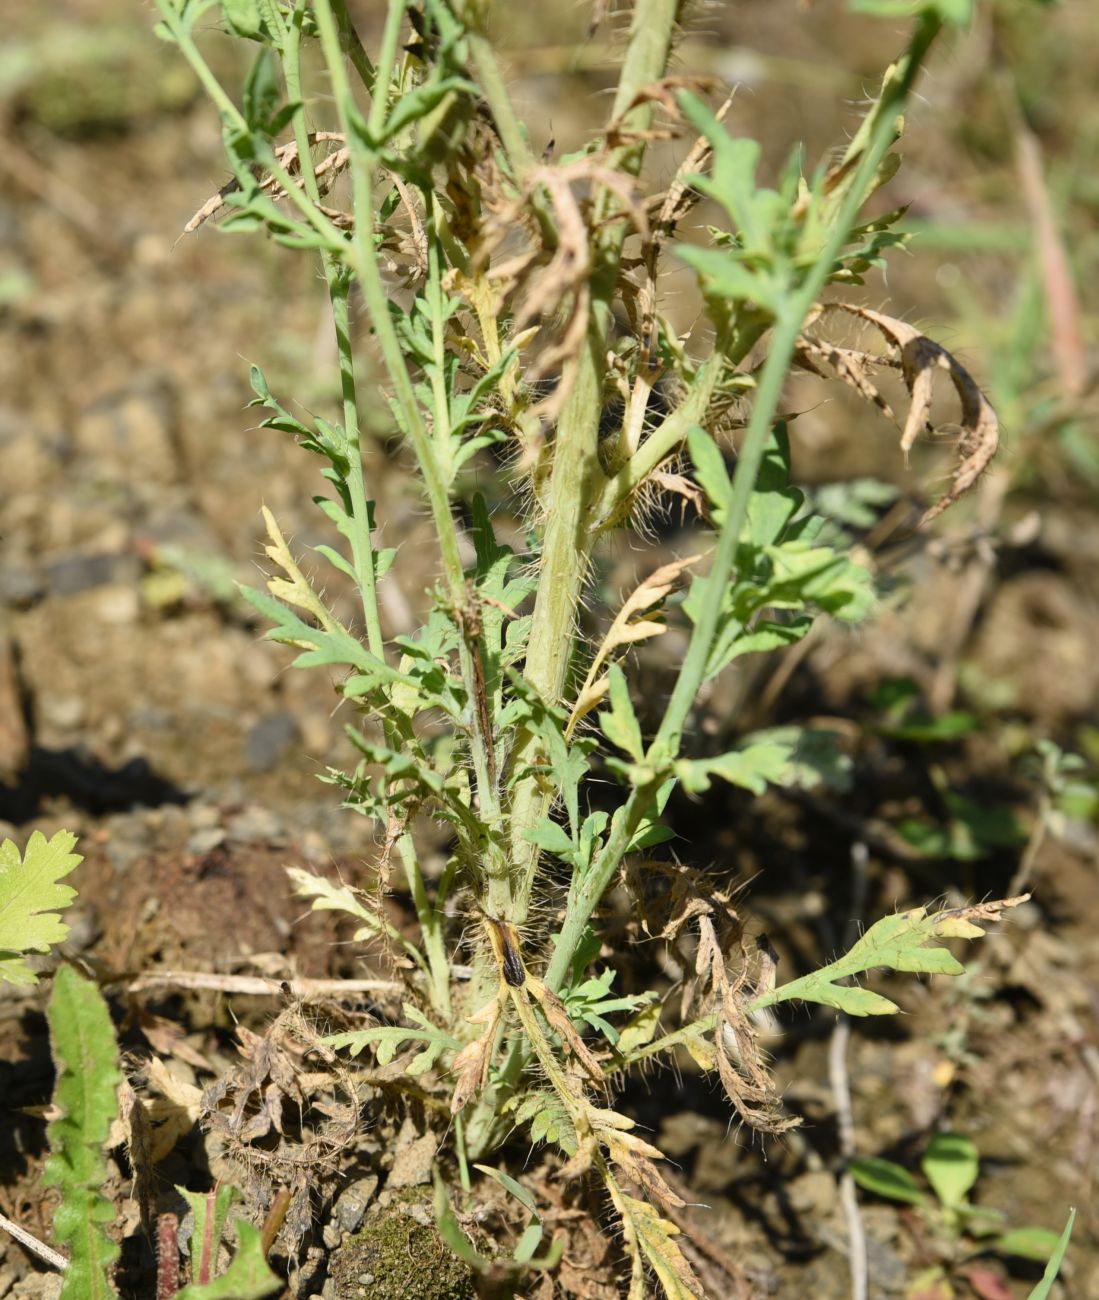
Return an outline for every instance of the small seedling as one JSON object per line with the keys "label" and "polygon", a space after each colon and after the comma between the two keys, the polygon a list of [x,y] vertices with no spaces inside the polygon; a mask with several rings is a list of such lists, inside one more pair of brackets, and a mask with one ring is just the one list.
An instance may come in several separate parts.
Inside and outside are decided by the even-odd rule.
{"label": "small seedling", "polygon": [[1047,1262],[1058,1248],[1058,1234],[1039,1227],[1006,1228],[1003,1213],[974,1204],[969,1198],[980,1174],[978,1147],[962,1134],[946,1132],[933,1135],[920,1162],[926,1186],[901,1165],[880,1157],[853,1160],[848,1168],[858,1185],[876,1195],[915,1208],[920,1229],[918,1239],[922,1252],[937,1259],[910,1284],[908,1295],[926,1300],[947,1300],[956,1293],[955,1283],[967,1284],[978,1297],[989,1296],[987,1270],[972,1263],[981,1256],[994,1255]]}

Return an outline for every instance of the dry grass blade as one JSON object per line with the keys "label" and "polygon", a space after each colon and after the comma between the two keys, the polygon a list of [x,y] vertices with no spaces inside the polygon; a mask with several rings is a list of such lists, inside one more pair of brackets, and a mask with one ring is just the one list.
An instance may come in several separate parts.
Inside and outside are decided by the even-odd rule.
{"label": "dry grass blade", "polygon": [[1034,230],[1041,267],[1044,292],[1049,313],[1053,360],[1060,386],[1068,398],[1081,397],[1088,387],[1088,368],[1079,301],[1067,252],[1059,232],[1053,205],[1045,179],[1040,146],[1036,137],[1020,116],[1015,127],[1016,164],[1022,191]]}
{"label": "dry grass blade", "polygon": [[[827,312],[840,311],[872,324],[895,352],[911,400],[901,439],[901,449],[907,455],[920,433],[931,427],[931,407],[935,370],[947,372],[958,397],[961,409],[961,434],[958,444],[959,458],[946,493],[922,515],[918,526],[925,525],[944,511],[973,487],[995,454],[999,441],[999,424],[993,408],[965,368],[942,346],[905,322],[872,309],[842,302],[833,302],[820,307],[815,319],[819,319]],[[879,364],[890,364],[889,358],[879,358]]]}

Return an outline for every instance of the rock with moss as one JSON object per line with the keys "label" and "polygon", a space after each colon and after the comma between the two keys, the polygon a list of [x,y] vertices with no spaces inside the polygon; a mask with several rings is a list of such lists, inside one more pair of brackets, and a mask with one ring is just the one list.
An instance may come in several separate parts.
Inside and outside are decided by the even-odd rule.
{"label": "rock with moss", "polygon": [[336,1300],[473,1300],[476,1294],[472,1270],[445,1245],[433,1224],[415,1211],[424,1207],[402,1201],[368,1214],[360,1230],[348,1238],[332,1257],[329,1270]]}

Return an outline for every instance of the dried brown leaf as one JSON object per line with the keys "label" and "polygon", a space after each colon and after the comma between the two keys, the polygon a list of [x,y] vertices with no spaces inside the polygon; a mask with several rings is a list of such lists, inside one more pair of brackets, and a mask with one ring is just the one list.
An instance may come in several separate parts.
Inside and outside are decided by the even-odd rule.
{"label": "dried brown leaf", "polygon": [[550,1027],[558,1034],[567,1050],[578,1060],[592,1081],[601,1086],[605,1083],[604,1073],[598,1060],[584,1042],[576,1030],[561,999],[541,982],[528,976],[525,986],[540,1005]]}
{"label": "dried brown leaf", "polygon": [[570,738],[578,723],[596,707],[607,691],[607,684],[600,676],[604,666],[616,651],[661,634],[666,630],[664,623],[645,616],[666,599],[685,570],[700,559],[701,555],[692,555],[662,565],[640,583],[626,599],[613,620],[592,661],[571,713],[565,735]]}
{"label": "dried brown leaf", "polygon": [[[309,134],[309,144],[337,143],[340,147],[328,153],[313,166],[322,194],[326,193],[337,176],[348,167],[351,152],[344,144],[343,133],[322,131]],[[224,207],[226,198],[240,189],[240,183],[234,178],[212,196],[196,211],[183,228],[182,235],[192,233]],[[279,164],[292,175],[300,173],[300,162],[296,140],[275,148],[275,156]],[[269,176],[261,183],[261,188],[270,192],[271,197],[276,201],[286,197],[286,191],[273,177]],[[339,217],[342,222],[351,222],[346,216],[326,209],[326,215]]]}
{"label": "dried brown leaf", "polygon": [[898,355],[900,368],[911,398],[900,445],[906,455],[921,432],[931,426],[930,420],[934,373],[940,369],[947,373],[958,397],[961,409],[961,435],[958,442],[959,458],[946,493],[924,513],[919,522],[922,527],[947,509],[974,485],[996,452],[999,440],[999,425],[992,407],[968,372],[946,349],[907,323],[872,309],[843,302],[832,302],[819,307],[813,320],[818,320],[827,312],[840,311],[871,323]]}
{"label": "dried brown leaf", "polygon": [[492,1049],[503,1007],[503,998],[498,995],[473,1015],[467,1018],[468,1022],[484,1026],[483,1033],[464,1047],[455,1058],[452,1067],[456,1079],[450,1103],[451,1114],[457,1114],[471,1100],[482,1092],[487,1081]]}

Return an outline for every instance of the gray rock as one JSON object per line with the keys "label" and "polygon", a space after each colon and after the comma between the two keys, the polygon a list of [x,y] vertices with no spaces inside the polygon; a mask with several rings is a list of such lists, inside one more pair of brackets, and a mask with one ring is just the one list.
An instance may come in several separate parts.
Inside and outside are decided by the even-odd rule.
{"label": "gray rock", "polygon": [[16,565],[0,565],[0,603],[17,608],[27,608],[43,595],[46,585],[41,575],[28,568]]}
{"label": "gray rock", "polygon": [[290,712],[282,711],[265,717],[253,726],[246,739],[246,761],[253,772],[266,772],[274,769],[289,749],[298,742],[300,734],[296,719]]}
{"label": "gray rock", "polygon": [[226,838],[226,830],[221,827],[209,827],[195,832],[187,841],[186,852],[198,856],[208,853],[223,843]]}
{"label": "gray rock", "polygon": [[52,595],[68,596],[112,583],[131,584],[138,582],[143,570],[142,562],[136,554],[129,552],[107,554],[77,555],[66,556],[46,566],[46,583]]}
{"label": "gray rock", "polygon": [[257,805],[252,805],[228,819],[226,830],[230,840],[240,843],[262,843],[269,844],[285,840],[286,833],[283,821],[274,811]]}
{"label": "gray rock", "polygon": [[367,1208],[376,1193],[379,1181],[377,1175],[369,1175],[349,1185],[339,1196],[334,1207],[334,1219],[342,1231],[349,1234],[356,1232],[361,1224]]}

